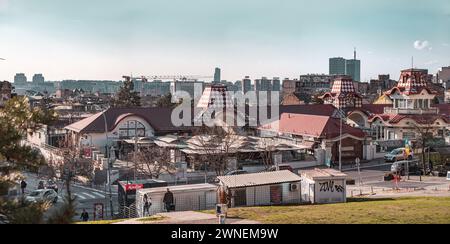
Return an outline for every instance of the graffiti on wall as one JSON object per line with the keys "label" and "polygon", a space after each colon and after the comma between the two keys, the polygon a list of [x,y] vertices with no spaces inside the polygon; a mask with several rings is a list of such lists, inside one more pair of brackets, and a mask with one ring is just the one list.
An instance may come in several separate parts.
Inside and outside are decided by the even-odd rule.
{"label": "graffiti on wall", "polygon": [[341,193],[339,192],[344,192],[344,187],[342,184],[336,183],[332,180],[328,181],[319,183],[320,188],[320,192],[336,192]]}

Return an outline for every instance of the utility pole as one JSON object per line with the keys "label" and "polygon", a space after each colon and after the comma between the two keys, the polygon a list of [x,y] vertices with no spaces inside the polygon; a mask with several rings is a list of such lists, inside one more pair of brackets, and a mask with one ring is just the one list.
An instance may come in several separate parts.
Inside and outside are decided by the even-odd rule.
{"label": "utility pole", "polygon": [[343,123],[342,119],[343,115],[343,111],[341,109],[339,114],[340,116],[340,131],[339,148],[339,171],[342,171],[342,137]]}
{"label": "utility pole", "polygon": [[105,150],[105,155],[107,158],[107,176],[109,191],[110,212],[111,218],[115,217],[114,216],[113,204],[112,195],[111,168],[112,166],[110,162],[110,152],[108,155],[108,128],[106,114],[105,116],[106,111],[105,111],[102,113],[104,120],[106,143]]}
{"label": "utility pole", "polygon": [[361,188],[363,184],[362,180],[360,166],[360,158],[356,158],[355,160],[358,171],[359,179],[359,184]]}
{"label": "utility pole", "polygon": [[133,168],[134,172],[134,181],[135,183],[137,179],[136,178],[136,170],[137,158],[138,142],[138,138],[136,134],[135,138],[134,153],[134,170]]}

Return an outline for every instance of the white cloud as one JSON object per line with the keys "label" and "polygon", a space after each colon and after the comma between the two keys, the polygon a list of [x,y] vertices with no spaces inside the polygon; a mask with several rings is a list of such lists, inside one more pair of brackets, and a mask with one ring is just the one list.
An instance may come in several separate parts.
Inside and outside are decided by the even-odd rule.
{"label": "white cloud", "polygon": [[432,50],[432,47],[431,47],[429,42],[426,40],[422,41],[420,40],[416,40],[414,43],[414,48],[418,50],[423,50],[425,49]]}

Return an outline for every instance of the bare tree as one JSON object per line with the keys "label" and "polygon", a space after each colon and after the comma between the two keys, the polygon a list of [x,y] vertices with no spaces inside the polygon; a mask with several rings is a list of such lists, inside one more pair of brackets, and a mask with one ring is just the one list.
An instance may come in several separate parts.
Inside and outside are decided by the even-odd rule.
{"label": "bare tree", "polygon": [[236,134],[231,127],[217,127],[219,126],[209,127],[204,126],[193,139],[192,142],[196,147],[199,155],[197,158],[204,162],[207,167],[215,171],[217,176],[224,175],[228,169],[231,156],[238,154],[238,151],[241,146],[243,141],[245,141],[245,137]]}
{"label": "bare tree", "polygon": [[155,146],[148,146],[140,149],[136,154],[135,159],[133,155],[136,173],[143,176],[147,177],[151,179],[157,179],[162,173],[174,174],[175,170],[176,170],[175,165],[171,160],[170,150],[163,148]]}
{"label": "bare tree", "polygon": [[426,160],[425,153],[425,149],[430,146],[428,145],[429,141],[433,139],[433,121],[429,119],[424,118],[424,119],[420,125],[416,123],[412,124],[416,132],[416,135],[418,135],[417,140],[422,152],[421,158],[422,164],[422,168],[425,175],[426,173],[426,169],[427,169],[425,161]]}
{"label": "bare tree", "polygon": [[268,169],[275,164],[274,159],[274,155],[277,151],[277,149],[273,142],[274,141],[269,141],[272,139],[264,138],[261,141],[260,145],[258,145],[258,149],[262,150],[260,152],[260,154],[261,158],[266,169]]}

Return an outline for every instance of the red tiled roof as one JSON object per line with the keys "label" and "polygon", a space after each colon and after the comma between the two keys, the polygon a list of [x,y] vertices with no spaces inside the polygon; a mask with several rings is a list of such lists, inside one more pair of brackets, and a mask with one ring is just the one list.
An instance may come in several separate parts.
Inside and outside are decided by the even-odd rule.
{"label": "red tiled roof", "polygon": [[446,122],[449,120],[443,116],[439,115],[403,115],[399,114],[390,118],[389,123],[394,124],[398,123],[403,120],[406,119],[411,119],[415,121],[416,123],[421,124],[431,124],[435,122],[435,121],[439,119],[443,119]]}
{"label": "red tiled roof", "polygon": [[[311,136],[319,138],[330,139],[334,138],[339,137],[340,133],[340,123],[339,119],[328,116],[314,115],[303,114],[283,113],[279,122],[278,132],[301,135]],[[343,123],[343,129],[342,134],[349,134],[355,137],[363,139],[365,135],[363,131],[357,128],[352,127]],[[262,126],[261,129],[273,130],[274,123],[270,125]]]}
{"label": "red tiled roof", "polygon": [[443,121],[449,124],[450,120],[449,116],[441,115],[424,115],[402,114],[380,114],[374,116],[369,119],[369,122],[371,122],[377,118],[381,119],[385,122],[387,122],[391,124],[396,124],[400,122],[405,119],[410,119],[415,121],[416,123],[421,124],[429,124],[433,123],[437,120],[440,119],[445,120]]}
{"label": "red tiled roof", "polygon": [[136,116],[141,118],[148,122],[156,132],[167,132],[190,131],[191,127],[176,127],[172,124],[171,119],[172,109],[168,108],[112,108],[67,126],[66,129],[78,132],[88,133],[105,132],[105,123],[103,114],[105,114],[108,130],[111,131],[117,126],[120,121],[129,116]]}
{"label": "red tiled roof", "polygon": [[300,114],[313,115],[332,116],[335,112],[337,110],[333,105],[329,104],[317,104],[313,105],[290,105],[280,106],[280,114],[285,113]]}
{"label": "red tiled roof", "polygon": [[362,104],[362,107],[360,108],[354,108],[348,111],[348,114],[350,114],[355,111],[360,111],[364,113],[370,118],[375,116],[376,115],[380,115],[384,113],[384,109],[387,107],[392,107],[392,104]]}

